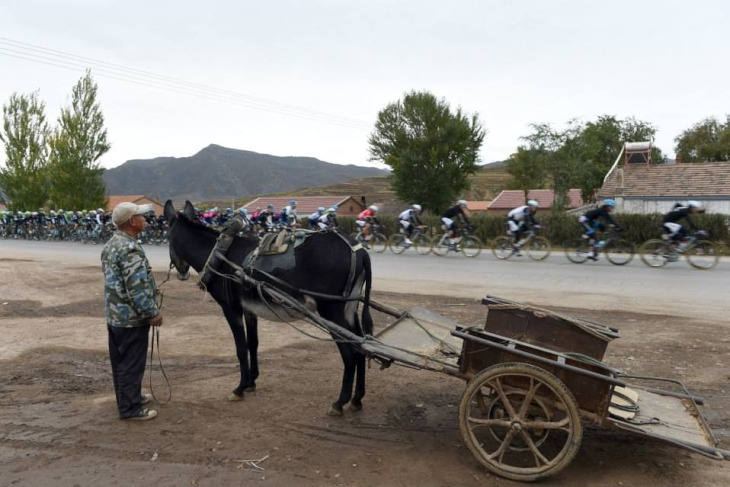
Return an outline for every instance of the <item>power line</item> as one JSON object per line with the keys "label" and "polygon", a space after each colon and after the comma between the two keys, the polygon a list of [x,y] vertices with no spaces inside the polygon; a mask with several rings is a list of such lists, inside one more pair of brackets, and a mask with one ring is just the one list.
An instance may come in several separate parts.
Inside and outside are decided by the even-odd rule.
{"label": "power line", "polygon": [[186,95],[255,109],[359,130],[368,130],[372,127],[365,122],[358,120],[256,97],[229,90],[183,80],[103,61],[97,60],[2,37],[0,37],[0,54],[16,58],[71,70],[92,69],[101,76],[117,80]]}

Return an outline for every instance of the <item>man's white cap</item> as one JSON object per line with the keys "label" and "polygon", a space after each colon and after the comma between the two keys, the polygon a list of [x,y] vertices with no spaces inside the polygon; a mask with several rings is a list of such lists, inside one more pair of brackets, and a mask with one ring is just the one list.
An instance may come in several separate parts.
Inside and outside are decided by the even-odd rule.
{"label": "man's white cap", "polygon": [[143,214],[154,211],[154,208],[152,204],[139,205],[129,202],[122,202],[115,207],[112,213],[112,221],[117,228],[128,221],[134,216]]}

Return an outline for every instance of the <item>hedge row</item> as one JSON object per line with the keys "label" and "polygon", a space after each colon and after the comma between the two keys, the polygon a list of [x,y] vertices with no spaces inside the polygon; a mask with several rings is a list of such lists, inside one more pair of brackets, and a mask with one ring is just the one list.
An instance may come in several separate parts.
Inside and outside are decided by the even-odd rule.
{"label": "hedge row", "polygon": [[[661,234],[661,214],[640,215],[636,214],[614,214],[614,219],[623,229],[622,237],[626,238],[637,245],[653,238],[659,238]],[[542,235],[546,236],[553,244],[562,244],[574,238],[580,234],[580,228],[577,222],[578,216],[561,213],[546,213],[538,213],[537,218],[542,227]],[[697,215],[693,220],[699,228],[706,230],[709,234],[709,239],[723,244],[730,247],[730,218],[724,215],[716,214]],[[499,216],[476,214],[470,218],[476,228],[474,234],[484,242],[490,241],[505,232],[505,216]],[[390,235],[397,232],[399,227],[396,216],[383,216],[378,219],[384,225],[383,234]],[[421,219],[425,224],[429,225],[429,231],[434,235],[440,232],[441,219],[433,215],[423,215]],[[353,232],[355,228],[355,217],[340,217],[341,226],[348,232]]]}

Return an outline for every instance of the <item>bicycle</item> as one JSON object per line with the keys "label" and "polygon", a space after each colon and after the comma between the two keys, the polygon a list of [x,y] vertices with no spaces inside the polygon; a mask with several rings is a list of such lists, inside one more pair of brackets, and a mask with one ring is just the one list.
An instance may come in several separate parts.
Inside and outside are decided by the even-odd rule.
{"label": "bicycle", "polygon": [[373,251],[377,253],[381,253],[384,252],[388,245],[388,239],[384,234],[380,232],[382,225],[378,223],[372,223],[370,231],[371,235],[370,240],[366,240],[362,229],[358,227],[358,231],[352,234],[352,237],[365,248]]}
{"label": "bicycle", "polygon": [[[535,229],[533,228],[526,231],[520,242],[520,249],[524,250],[529,258],[536,261],[540,261],[544,260],[550,255],[551,249],[551,245],[547,238],[536,235]],[[494,239],[491,248],[494,256],[501,260],[506,260],[516,254],[513,250],[514,242],[514,237],[511,235],[503,235]]]}
{"label": "bicycle", "polygon": [[681,254],[685,255],[689,264],[696,269],[707,270],[716,266],[719,261],[719,252],[717,246],[710,241],[703,239],[707,237],[707,232],[700,230],[687,237],[674,247],[668,240],[668,236],[664,235],[662,239],[652,239],[642,244],[639,250],[642,261],[648,266],[657,268],[665,266],[668,262],[676,262]]}
{"label": "bicycle", "polygon": [[461,227],[459,231],[461,239],[458,243],[451,243],[446,226],[441,227],[446,231],[439,237],[434,237],[432,248],[433,253],[439,256],[444,256],[450,251],[458,252],[460,251],[467,257],[476,257],[481,251],[483,245],[480,239],[470,234],[475,228],[471,225]]}
{"label": "bicycle", "polygon": [[407,249],[414,245],[416,251],[421,255],[426,255],[432,251],[431,241],[426,233],[427,226],[417,226],[414,230],[411,237],[411,243],[406,243],[406,235],[402,229],[400,233],[395,234],[390,237],[389,246],[392,252],[397,255],[402,253]]}
{"label": "bicycle", "polygon": [[[603,239],[595,243],[594,246],[596,257],[601,251],[605,253],[608,261],[615,265],[625,265],[631,261],[635,253],[635,248],[634,244],[627,240],[619,237],[620,231],[615,226],[611,225],[608,231],[604,232]],[[588,260],[588,255],[591,246],[588,238],[583,237],[579,237],[565,244],[565,253],[567,258],[574,263],[581,264]]]}

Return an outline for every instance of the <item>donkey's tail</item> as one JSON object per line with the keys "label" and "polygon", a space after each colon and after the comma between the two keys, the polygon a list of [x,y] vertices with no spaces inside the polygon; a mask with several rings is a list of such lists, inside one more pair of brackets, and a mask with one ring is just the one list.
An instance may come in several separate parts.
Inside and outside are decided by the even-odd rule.
{"label": "donkey's tail", "polygon": [[373,331],[373,322],[370,310],[370,296],[372,284],[372,273],[370,255],[365,251],[364,253],[363,251],[365,272],[365,292],[363,302],[363,309],[361,318],[363,331],[364,331],[365,335],[372,335]]}

